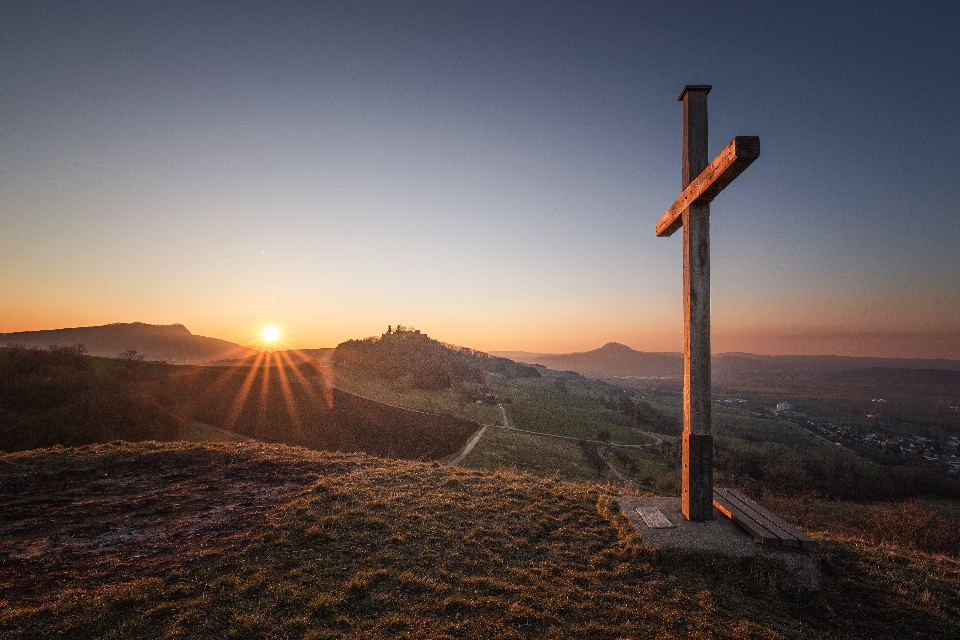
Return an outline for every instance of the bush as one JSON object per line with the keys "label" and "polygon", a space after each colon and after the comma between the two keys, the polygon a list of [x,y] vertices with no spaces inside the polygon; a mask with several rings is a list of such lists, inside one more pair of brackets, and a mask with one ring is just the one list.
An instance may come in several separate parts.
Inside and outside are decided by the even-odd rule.
{"label": "bush", "polygon": [[587,440],[579,439],[577,443],[588,463],[595,468],[598,474],[602,473],[606,467],[606,463],[600,453],[596,445],[586,441]]}
{"label": "bush", "polygon": [[897,504],[883,504],[870,509],[866,522],[864,536],[872,542],[921,551],[956,556],[960,555],[960,538],[957,523],[944,516],[936,508],[917,500],[910,500]]}

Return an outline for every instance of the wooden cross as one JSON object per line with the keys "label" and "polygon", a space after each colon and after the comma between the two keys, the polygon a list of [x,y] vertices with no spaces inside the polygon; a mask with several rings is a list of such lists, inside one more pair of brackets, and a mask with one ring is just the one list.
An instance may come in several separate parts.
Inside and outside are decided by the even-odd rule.
{"label": "wooden cross", "polygon": [[738,136],[708,165],[707,95],[712,85],[686,85],[678,99],[683,102],[683,118],[682,193],[656,224],[656,236],[669,236],[683,226],[684,300],[684,379],[682,461],[682,512],[690,521],[704,521],[713,519],[713,500],[711,406],[710,290],[709,283],[709,203],[759,156],[759,137]]}

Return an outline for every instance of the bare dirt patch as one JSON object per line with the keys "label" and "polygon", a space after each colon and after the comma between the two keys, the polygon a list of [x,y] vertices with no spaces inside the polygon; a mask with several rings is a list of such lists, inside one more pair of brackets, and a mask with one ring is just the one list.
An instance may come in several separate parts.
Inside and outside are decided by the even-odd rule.
{"label": "bare dirt patch", "polygon": [[147,443],[140,445],[99,445],[74,449],[52,449],[0,456],[0,601],[19,606],[69,590],[91,590],[103,585],[165,574],[172,570],[198,564],[247,545],[280,510],[316,480],[324,465],[312,463],[313,452],[268,445],[236,444],[197,446]]}

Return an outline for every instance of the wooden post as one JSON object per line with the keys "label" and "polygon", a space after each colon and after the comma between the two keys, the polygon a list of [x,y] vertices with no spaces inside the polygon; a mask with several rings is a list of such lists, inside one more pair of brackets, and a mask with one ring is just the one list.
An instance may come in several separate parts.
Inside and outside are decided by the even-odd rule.
{"label": "wooden post", "polygon": [[[711,387],[709,230],[710,203],[694,202],[682,212],[684,276],[684,367],[682,485],[682,513],[691,521],[711,520],[713,516],[712,504],[713,482],[712,474]],[[687,85],[679,97],[683,104],[683,133],[682,188],[686,188],[708,165],[707,95],[711,88],[707,85]]]}
{"label": "wooden post", "polygon": [[684,416],[682,450],[682,513],[691,521],[713,520],[713,507],[711,385],[709,226],[710,202],[759,156],[759,137],[738,135],[708,166],[707,95],[712,87],[708,85],[687,85],[678,99],[683,102],[682,193],[656,224],[656,236],[669,236],[683,226],[684,294]]}

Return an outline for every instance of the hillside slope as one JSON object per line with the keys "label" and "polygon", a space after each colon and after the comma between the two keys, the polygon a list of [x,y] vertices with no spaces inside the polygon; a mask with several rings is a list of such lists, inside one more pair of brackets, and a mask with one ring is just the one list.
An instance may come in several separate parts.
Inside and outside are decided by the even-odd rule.
{"label": "hillside slope", "polygon": [[332,387],[324,374],[328,369],[309,359],[296,366],[178,366],[161,363],[91,357],[72,347],[41,349],[0,347],[0,451],[18,451],[57,445],[73,446],[114,441],[179,440],[184,426],[193,420],[227,432],[264,441],[333,451],[361,451],[380,456],[411,459],[437,459],[456,452],[480,426],[462,418],[406,409],[386,404]]}
{"label": "hillside slope", "polygon": [[783,568],[763,561],[648,549],[629,529],[602,488],[507,473],[485,473],[418,463],[250,444],[166,445],[146,443],[38,451],[0,456],[0,550],[0,633],[4,638],[173,637],[354,638],[522,638],[526,637],[803,638],[956,637],[960,632],[956,595],[960,586],[960,566],[953,560],[819,537],[825,584],[821,593],[795,592]]}
{"label": "hillside slope", "polygon": [[89,354],[114,358],[123,351],[136,350],[148,360],[165,361],[178,364],[199,363],[215,360],[234,359],[256,354],[256,350],[224,340],[195,335],[181,324],[157,325],[135,322],[96,326],[0,334],[0,345],[18,344],[25,346],[39,346],[45,348],[50,345],[71,346],[82,343]]}
{"label": "hillside slope", "polygon": [[120,439],[130,441],[176,439],[180,434],[184,421],[177,415],[166,379],[143,375],[147,364],[134,362],[93,358],[70,346],[47,350],[0,347],[0,451],[15,451],[57,445],[73,446]]}
{"label": "hillside slope", "polygon": [[393,380],[400,384],[413,388],[437,390],[467,383],[484,384],[484,373],[495,373],[508,378],[539,378],[540,374],[535,368],[467,348],[444,344],[412,328],[399,327],[378,337],[347,341],[337,346],[332,356],[333,364],[345,364],[359,369],[372,376]]}
{"label": "hillside slope", "polygon": [[330,386],[324,375],[324,370],[309,361],[295,367],[201,367],[175,368],[170,381],[183,402],[185,414],[195,420],[263,441],[334,451],[359,451],[391,458],[420,459],[435,459],[451,454],[462,446],[479,425],[460,418],[414,411],[377,402]]}

